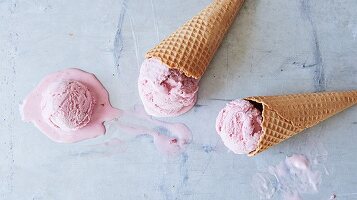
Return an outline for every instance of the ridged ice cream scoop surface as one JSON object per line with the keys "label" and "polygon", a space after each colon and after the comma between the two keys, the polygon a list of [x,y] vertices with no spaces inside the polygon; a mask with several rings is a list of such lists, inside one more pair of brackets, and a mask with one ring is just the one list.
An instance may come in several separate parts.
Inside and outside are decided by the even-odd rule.
{"label": "ridged ice cream scoop surface", "polygon": [[94,98],[91,93],[85,85],[78,81],[72,80],[64,80],[66,81],[56,82],[50,85],[42,97],[41,105],[43,110],[42,109],[42,114],[47,123],[50,125],[65,131],[74,131],[79,129],[83,127],[89,123],[93,110],[95,102]]}

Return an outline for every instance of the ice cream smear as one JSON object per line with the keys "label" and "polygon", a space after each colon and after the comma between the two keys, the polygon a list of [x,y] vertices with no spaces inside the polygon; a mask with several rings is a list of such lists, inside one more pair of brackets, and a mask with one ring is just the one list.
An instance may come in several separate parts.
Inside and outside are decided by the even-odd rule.
{"label": "ice cream smear", "polygon": [[285,159],[278,164],[274,166],[269,166],[268,171],[264,173],[262,172],[256,174],[253,178],[252,186],[258,193],[261,199],[271,199],[274,197],[280,197],[273,199],[294,200],[299,200],[303,199],[303,195],[308,194],[317,193],[322,180],[322,174],[319,168],[317,163],[313,161],[306,156],[301,154],[295,154],[285,158]]}
{"label": "ice cream smear", "polygon": [[132,110],[126,110],[121,112],[121,117],[117,120],[111,122],[110,124],[113,125],[124,132],[134,137],[149,136],[153,137],[153,142],[159,152],[167,156],[176,156],[181,154],[192,141],[192,134],[189,128],[185,124],[181,123],[167,122],[155,119],[151,116],[146,113],[143,106],[136,105]]}
{"label": "ice cream smear", "polygon": [[141,67],[138,82],[139,94],[147,113],[153,116],[160,117],[168,117],[177,116],[187,112],[194,106],[197,100],[197,93],[199,80],[185,76],[177,70],[171,69],[156,58],[145,59]]}
{"label": "ice cream smear", "polygon": [[217,117],[216,122],[216,131],[220,136],[225,145],[232,151],[237,154],[247,154],[256,149],[259,139],[263,132],[261,124],[262,124],[262,118],[261,111],[248,101],[244,100],[234,100],[226,105],[226,107],[221,110]]}
{"label": "ice cream smear", "polygon": [[96,137],[105,133],[104,121],[111,120],[119,116],[119,110],[112,107],[109,101],[109,97],[108,93],[103,86],[94,75],[78,69],[67,69],[46,76],[26,98],[20,106],[20,112],[24,121],[31,122],[53,141],[67,143],[76,142]]}

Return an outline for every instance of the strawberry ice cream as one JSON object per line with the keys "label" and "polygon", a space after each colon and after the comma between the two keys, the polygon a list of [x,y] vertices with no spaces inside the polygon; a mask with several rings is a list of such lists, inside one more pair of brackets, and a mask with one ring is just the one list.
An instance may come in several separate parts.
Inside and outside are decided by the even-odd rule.
{"label": "strawberry ice cream", "polygon": [[47,136],[54,141],[58,142],[69,143],[76,142],[96,137],[105,133],[104,121],[111,120],[119,116],[119,111],[111,106],[109,100],[108,93],[103,86],[94,75],[78,69],[67,69],[46,76],[26,98],[20,106],[20,112],[24,121],[31,122]]}
{"label": "strawberry ice cream", "polygon": [[196,102],[197,98],[198,84],[199,80],[187,77],[179,72],[178,70],[170,69],[160,61],[153,58],[145,60],[142,64],[138,81],[139,94],[144,105],[146,112],[152,116],[161,117],[171,117],[180,115],[190,110]]}
{"label": "strawberry ice cream", "polygon": [[261,111],[248,101],[244,100],[235,100],[227,104],[225,108],[221,110],[217,117],[216,122],[216,131],[220,136],[226,146],[232,151],[237,154],[247,154],[254,150],[257,146],[259,139],[262,134],[262,120]]}
{"label": "strawberry ice cream", "polygon": [[66,80],[64,81],[56,82],[50,85],[46,91],[42,95],[41,108],[42,106],[42,115],[44,119],[50,125],[61,129],[65,131],[74,131],[87,125],[91,118],[95,102],[95,100],[91,93],[85,85],[80,82],[73,80]]}

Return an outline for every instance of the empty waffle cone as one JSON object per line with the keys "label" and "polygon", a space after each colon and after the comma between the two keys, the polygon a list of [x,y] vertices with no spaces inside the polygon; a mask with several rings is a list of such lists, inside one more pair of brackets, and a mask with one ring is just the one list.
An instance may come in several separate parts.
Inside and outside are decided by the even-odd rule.
{"label": "empty waffle cone", "polygon": [[210,5],[203,10],[196,16],[187,22],[175,32],[167,38],[162,41],[159,45],[148,51],[145,58],[154,58],[158,59],[172,69],[176,69],[183,73],[188,77],[192,77],[196,79],[200,79],[206,70],[215,53],[236,16],[244,1],[245,0],[214,0]]}
{"label": "empty waffle cone", "polygon": [[312,93],[278,96],[261,96],[244,98],[255,104],[262,107],[262,113],[263,121],[262,123],[263,133],[255,150],[249,153],[249,156],[253,156],[297,134],[307,128],[311,127],[328,118],[356,104],[357,102],[357,90],[353,91],[333,92]]}

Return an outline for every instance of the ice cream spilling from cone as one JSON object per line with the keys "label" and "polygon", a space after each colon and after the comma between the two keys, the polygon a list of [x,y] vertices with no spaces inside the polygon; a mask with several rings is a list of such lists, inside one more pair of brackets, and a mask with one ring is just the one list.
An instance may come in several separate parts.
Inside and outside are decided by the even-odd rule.
{"label": "ice cream spilling from cone", "polygon": [[216,120],[216,130],[224,143],[230,150],[237,154],[246,154],[253,156],[303,131],[356,104],[357,104],[357,90],[353,91],[328,92],[275,96],[263,96],[249,97],[242,99],[233,101],[227,104],[219,113]]}
{"label": "ice cream spilling from cone", "polygon": [[232,151],[237,154],[247,154],[255,149],[262,133],[262,118],[260,110],[254,107],[255,106],[248,101],[244,100],[236,100],[227,104],[225,108],[221,110],[217,117],[216,124],[216,131],[220,136],[225,145]]}
{"label": "ice cream spilling from cone", "polygon": [[195,104],[197,99],[198,83],[199,81],[193,78],[186,77],[177,70],[173,69],[170,69],[158,60],[154,59],[146,59],[143,63],[140,72],[138,83],[139,93],[147,113],[153,116],[163,117],[180,115],[191,109]]}
{"label": "ice cream spilling from cone", "polygon": [[78,69],[68,69],[57,72],[47,75],[25,99],[20,106],[20,112],[23,120],[27,122],[31,122],[47,136],[54,141],[58,142],[69,143],[76,142],[96,137],[105,133],[104,121],[111,120],[119,116],[119,110],[112,107],[109,101],[108,93],[100,82],[94,75]]}
{"label": "ice cream spilling from cone", "polygon": [[190,110],[195,104],[197,99],[198,83],[203,75],[237,14],[245,0],[215,0],[199,13],[155,47],[147,52],[146,57],[141,68],[138,83],[139,93],[148,114],[158,117],[170,117],[180,115]]}

